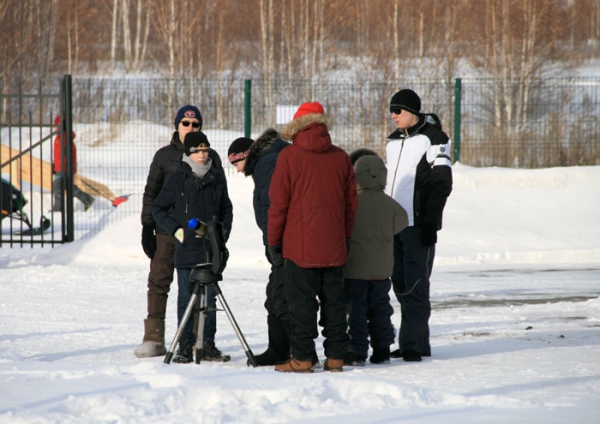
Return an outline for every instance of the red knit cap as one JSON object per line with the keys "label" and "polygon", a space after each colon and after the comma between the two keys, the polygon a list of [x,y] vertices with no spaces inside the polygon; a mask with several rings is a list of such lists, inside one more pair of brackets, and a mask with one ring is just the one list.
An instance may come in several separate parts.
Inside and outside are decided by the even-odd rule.
{"label": "red knit cap", "polygon": [[318,102],[308,102],[304,103],[299,107],[294,116],[293,119],[297,119],[305,115],[312,114],[324,114],[324,109],[322,105]]}
{"label": "red knit cap", "polygon": [[54,119],[54,123],[55,125],[59,125],[61,121],[61,119],[60,115],[57,115]]}

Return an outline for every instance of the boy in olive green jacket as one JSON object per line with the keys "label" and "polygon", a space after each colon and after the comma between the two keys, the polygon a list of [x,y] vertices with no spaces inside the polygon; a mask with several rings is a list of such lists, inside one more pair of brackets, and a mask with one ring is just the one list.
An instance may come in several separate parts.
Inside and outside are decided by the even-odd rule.
{"label": "boy in olive green jacket", "polygon": [[394,342],[394,327],[391,321],[393,311],[389,295],[394,260],[393,255],[393,237],[408,225],[407,213],[399,204],[384,192],[386,182],[387,170],[384,161],[374,153],[359,157],[354,165],[357,186],[358,204],[351,242],[349,260],[344,270],[345,288],[348,312],[349,334],[351,339],[349,351],[344,361],[345,366],[364,366],[369,348],[369,337],[373,352],[369,362],[375,364],[389,363],[391,346]]}

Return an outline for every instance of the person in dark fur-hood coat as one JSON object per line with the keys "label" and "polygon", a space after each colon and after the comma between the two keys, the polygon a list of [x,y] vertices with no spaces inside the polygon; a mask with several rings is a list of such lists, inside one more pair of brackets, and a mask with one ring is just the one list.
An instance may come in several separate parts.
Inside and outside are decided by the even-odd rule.
{"label": "person in dark fur-hood coat", "polygon": [[[247,176],[252,176],[255,185],[253,195],[253,206],[256,222],[263,234],[263,244],[267,247],[268,213],[270,205],[269,189],[279,153],[288,147],[289,143],[281,139],[277,131],[269,128],[255,141],[242,137],[233,141],[229,149],[229,159],[239,172],[243,172]],[[291,321],[284,290],[284,270],[282,265],[276,266],[272,262],[268,249],[265,248],[265,255],[271,265],[271,269],[265,291],[266,297],[264,305],[267,312],[268,346],[265,352],[255,356],[255,363],[260,366],[274,365],[283,362],[289,358],[290,347]]]}

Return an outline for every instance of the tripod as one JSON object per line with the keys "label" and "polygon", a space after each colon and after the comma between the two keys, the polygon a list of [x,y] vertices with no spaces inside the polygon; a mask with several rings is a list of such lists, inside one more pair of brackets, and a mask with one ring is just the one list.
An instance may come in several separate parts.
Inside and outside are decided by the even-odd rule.
{"label": "tripod", "polygon": [[193,269],[190,275],[190,281],[195,283],[194,289],[172,343],[165,357],[164,363],[170,364],[176,347],[187,323],[191,316],[195,305],[199,298],[200,309],[195,347],[195,363],[200,365],[203,349],[204,323],[209,312],[208,307],[208,287],[211,286],[215,289],[216,295],[234,329],[235,332],[243,347],[249,362],[253,367],[257,367],[254,356],[241,331],[223,295],[218,283],[222,278],[222,274],[228,258],[228,252],[224,244],[220,223],[212,221],[206,224],[193,219],[187,224],[201,236],[207,237],[210,242],[213,255],[213,262],[199,265]]}
{"label": "tripod", "polygon": [[212,286],[215,290],[217,298],[222,306],[234,330],[244,349],[250,364],[257,368],[254,356],[241,331],[226,301],[218,284],[218,279],[214,274],[210,268],[200,267],[193,270],[190,277],[190,281],[195,282],[195,286],[171,346],[165,357],[164,363],[170,364],[174,354],[175,349],[184,329],[186,324],[192,315],[194,305],[199,297],[200,309],[197,336],[195,346],[195,360],[196,364],[200,364],[202,355],[203,344],[204,324],[207,316],[209,312],[207,303],[208,299],[208,286]]}

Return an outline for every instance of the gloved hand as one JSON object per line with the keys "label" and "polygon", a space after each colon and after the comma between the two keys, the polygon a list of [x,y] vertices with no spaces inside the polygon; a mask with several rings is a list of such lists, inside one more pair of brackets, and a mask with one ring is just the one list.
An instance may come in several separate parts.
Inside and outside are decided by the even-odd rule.
{"label": "gloved hand", "polygon": [[283,265],[284,261],[282,253],[282,248],[281,244],[276,246],[268,246],[268,252],[270,257],[270,261],[269,262],[275,267],[279,267]]}
{"label": "gloved hand", "polygon": [[265,246],[265,254],[266,258],[270,265],[273,265],[269,250],[269,246]]}
{"label": "gloved hand", "polygon": [[150,260],[154,257],[156,250],[156,242],[155,227],[150,225],[144,225],[142,229],[141,242],[144,252]]}
{"label": "gloved hand", "polygon": [[421,239],[423,246],[428,247],[434,246],[437,241],[437,226],[430,222],[425,222],[422,224]]}
{"label": "gloved hand", "polygon": [[174,233],[173,236],[182,244],[183,244],[184,238],[184,232],[183,228],[179,227]]}

